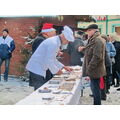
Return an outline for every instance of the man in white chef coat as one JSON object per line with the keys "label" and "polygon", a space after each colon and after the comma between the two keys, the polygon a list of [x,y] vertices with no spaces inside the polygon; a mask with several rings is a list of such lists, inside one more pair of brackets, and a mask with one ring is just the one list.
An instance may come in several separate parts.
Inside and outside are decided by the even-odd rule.
{"label": "man in white chef coat", "polygon": [[56,59],[57,54],[59,51],[60,47],[63,43],[63,45],[70,43],[68,42],[74,42],[74,40],[73,31],[68,26],[64,26],[64,28],[61,34],[60,35],[49,38],[42,42],[34,53],[31,57],[26,67],[27,70],[32,73],[32,79],[33,79],[37,82],[34,82],[34,90],[38,89],[41,86],[48,81],[45,79],[46,75],[46,70],[48,70],[49,69],[53,75],[54,74],[61,75],[63,73],[62,70],[63,69],[67,70],[67,71],[71,72],[73,70],[70,67],[66,66],[65,66]]}
{"label": "man in white chef coat", "polygon": [[[56,36],[56,29],[55,29],[53,24],[51,23],[44,23],[40,32],[36,37],[32,45],[32,54],[33,54],[40,44],[46,39],[51,37]],[[30,72],[29,75],[29,79],[30,77],[29,82],[29,86],[32,86],[33,88],[34,82],[37,82],[32,78],[34,77],[33,73]],[[46,72],[46,78],[44,79],[48,80],[52,79],[53,75],[50,71],[49,68]]]}

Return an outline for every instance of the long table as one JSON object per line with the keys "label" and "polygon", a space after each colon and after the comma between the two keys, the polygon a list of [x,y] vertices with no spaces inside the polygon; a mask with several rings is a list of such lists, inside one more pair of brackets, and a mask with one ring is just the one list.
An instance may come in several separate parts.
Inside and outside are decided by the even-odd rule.
{"label": "long table", "polygon": [[[17,103],[15,104],[18,105],[75,105],[79,103],[80,102],[81,90],[82,90],[81,75],[80,73],[83,73],[81,72],[82,68],[80,68],[79,74],[76,78],[75,81],[67,81],[63,79],[65,78],[62,78],[62,82],[59,84],[50,84],[50,81],[49,81],[42,86],[31,94],[25,98],[21,100]],[[73,90],[67,91],[61,90],[60,93],[56,94],[53,92],[60,87],[60,84],[74,84],[73,88],[71,89]],[[43,90],[44,88],[48,88],[52,91],[49,93],[40,93],[39,90]],[[49,99],[49,95],[51,99],[48,100],[44,99],[42,99],[48,97]],[[74,66],[73,68],[75,68]],[[55,78],[54,79],[55,81]]]}

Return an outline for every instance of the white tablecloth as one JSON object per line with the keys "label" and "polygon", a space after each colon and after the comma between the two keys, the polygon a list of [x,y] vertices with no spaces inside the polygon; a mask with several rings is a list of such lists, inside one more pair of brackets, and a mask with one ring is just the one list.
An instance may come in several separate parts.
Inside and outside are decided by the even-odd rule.
{"label": "white tablecloth", "polygon": [[[81,81],[81,79],[76,79],[74,86],[72,90],[69,94],[62,93],[62,92],[58,94],[54,94],[51,92],[49,93],[42,93],[38,92],[39,90],[39,89],[43,89],[44,87],[48,87],[52,84],[49,84],[49,81],[41,87],[35,91],[31,94],[17,103],[15,104],[18,105],[75,105],[79,103],[80,99],[82,86]],[[41,99],[45,96],[51,96],[55,97],[51,100],[45,100]],[[51,88],[52,91],[53,91],[57,88]]]}

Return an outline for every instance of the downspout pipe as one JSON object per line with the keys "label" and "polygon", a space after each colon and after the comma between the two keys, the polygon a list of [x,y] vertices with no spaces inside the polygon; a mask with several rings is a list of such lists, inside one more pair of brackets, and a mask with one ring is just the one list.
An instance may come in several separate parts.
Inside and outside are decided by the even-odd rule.
{"label": "downspout pipe", "polygon": [[108,15],[106,15],[106,36],[108,33]]}

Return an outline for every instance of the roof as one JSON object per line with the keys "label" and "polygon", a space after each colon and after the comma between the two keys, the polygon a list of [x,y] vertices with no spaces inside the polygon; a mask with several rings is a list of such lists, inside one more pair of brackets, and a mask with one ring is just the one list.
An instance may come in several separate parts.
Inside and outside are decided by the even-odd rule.
{"label": "roof", "polygon": [[63,17],[63,19],[67,18],[74,19],[76,21],[80,21],[89,22],[93,20],[92,16],[90,15],[4,15],[0,16],[0,18],[21,18],[26,17],[24,18],[31,17],[47,17],[52,18],[59,17]]}

